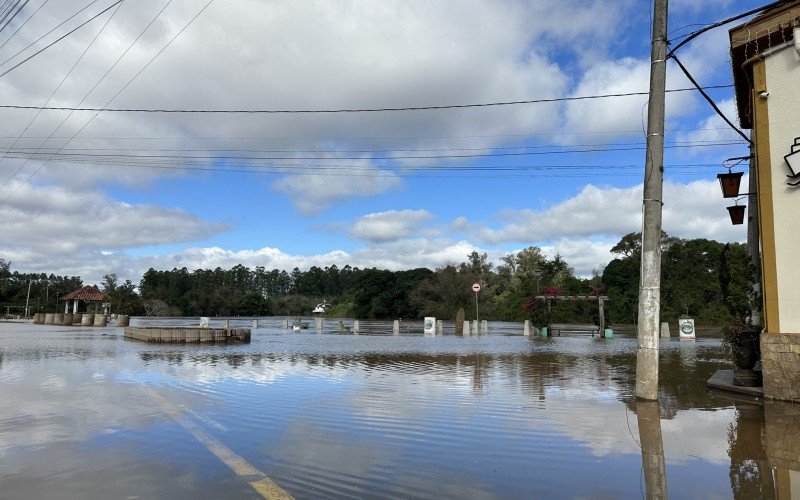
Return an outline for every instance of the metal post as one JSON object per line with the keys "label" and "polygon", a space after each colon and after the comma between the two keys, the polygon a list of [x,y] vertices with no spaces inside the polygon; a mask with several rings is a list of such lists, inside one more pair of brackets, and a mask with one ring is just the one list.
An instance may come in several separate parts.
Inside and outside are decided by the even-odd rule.
{"label": "metal post", "polygon": [[654,0],[650,82],[645,173],[644,179],[641,278],[639,301],[638,341],[635,397],[647,400],[658,400],[658,377],[661,259],[663,166],[666,60],[668,0]]}
{"label": "metal post", "polygon": [[475,294],[476,310],[476,322],[479,322],[479,317],[478,298],[478,293],[476,290]]}

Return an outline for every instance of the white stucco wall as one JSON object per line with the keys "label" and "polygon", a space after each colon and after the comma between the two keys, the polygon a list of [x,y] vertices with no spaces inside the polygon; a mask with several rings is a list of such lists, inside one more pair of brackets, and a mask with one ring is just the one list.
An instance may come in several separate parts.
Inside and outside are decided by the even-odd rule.
{"label": "white stucco wall", "polygon": [[765,59],[768,96],[769,131],[775,235],[779,320],[781,333],[800,333],[800,188],[786,185],[788,168],[783,157],[789,153],[796,137],[800,137],[800,57],[792,46],[769,56]]}

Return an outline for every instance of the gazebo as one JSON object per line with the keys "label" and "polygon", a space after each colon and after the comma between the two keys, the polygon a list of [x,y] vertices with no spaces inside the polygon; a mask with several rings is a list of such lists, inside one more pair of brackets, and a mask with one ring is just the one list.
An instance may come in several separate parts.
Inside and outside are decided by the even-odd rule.
{"label": "gazebo", "polygon": [[61,298],[60,300],[65,301],[65,314],[69,313],[70,300],[73,304],[73,313],[77,313],[78,311],[80,301],[87,302],[87,312],[90,304],[94,304],[94,314],[98,313],[99,305],[110,301],[109,296],[102,292],[95,286],[87,285],[68,294]]}

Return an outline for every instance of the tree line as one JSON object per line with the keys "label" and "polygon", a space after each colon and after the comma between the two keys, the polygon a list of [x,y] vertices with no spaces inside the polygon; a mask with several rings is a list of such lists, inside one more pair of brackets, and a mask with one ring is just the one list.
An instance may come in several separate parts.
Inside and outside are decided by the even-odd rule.
{"label": "tree line", "polygon": [[[596,302],[546,302],[535,297],[554,295],[607,295],[606,318],[608,323],[634,323],[637,318],[639,278],[641,258],[640,233],[628,233],[612,249],[615,259],[589,277],[576,276],[573,268],[560,256],[548,257],[535,245],[505,256],[495,266],[484,253],[471,252],[464,262],[446,265],[434,270],[425,268],[397,271],[336,265],[289,271],[237,265],[230,269],[148,269],[136,287],[130,280],[120,284],[115,274],[106,275],[99,287],[111,297],[113,311],[135,315],[172,316],[236,316],[309,315],[318,302],[328,301],[327,315],[368,319],[419,318],[427,316],[453,320],[458,309],[464,307],[467,319],[475,318],[475,296],[471,289],[473,282],[482,284],[478,299],[482,319],[517,321],[528,319],[541,325],[551,322],[598,322]],[[685,315],[705,324],[720,324],[747,316],[758,300],[752,293],[753,270],[744,245],[703,239],[681,239],[664,236],[662,240],[662,318],[668,322]],[[29,280],[32,284],[31,301],[36,298],[32,311],[57,311],[53,295],[65,294],[81,286],[81,278],[11,273],[10,263],[0,258],[0,305],[23,305]]]}

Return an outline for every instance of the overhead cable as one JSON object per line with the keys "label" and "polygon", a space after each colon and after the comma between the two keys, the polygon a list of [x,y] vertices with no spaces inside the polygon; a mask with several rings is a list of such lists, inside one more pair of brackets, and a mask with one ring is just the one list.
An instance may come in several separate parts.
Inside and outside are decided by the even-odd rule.
{"label": "overhead cable", "polygon": [[[178,109],[152,108],[125,108],[50,106],[45,107],[29,105],[0,105],[1,109],[17,109],[70,111],[153,113],[219,114],[321,114],[412,111],[476,108],[517,105],[575,101],[636,96],[646,96],[649,92],[629,92],[627,93],[618,93],[523,100],[462,104],[398,107],[364,108],[314,109]],[[693,87],[688,88],[668,89],[667,93],[694,91],[699,90]],[[707,86],[703,89],[713,89],[732,88],[731,84]]]}

